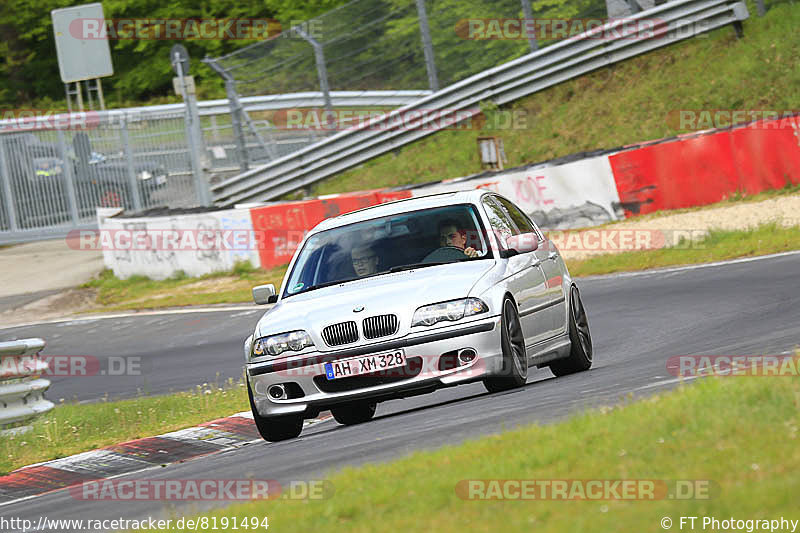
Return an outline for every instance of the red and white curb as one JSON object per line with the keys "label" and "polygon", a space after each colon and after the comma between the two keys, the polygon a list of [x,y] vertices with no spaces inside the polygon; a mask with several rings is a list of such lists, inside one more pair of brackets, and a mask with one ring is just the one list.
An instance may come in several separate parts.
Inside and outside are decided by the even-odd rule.
{"label": "red and white curb", "polygon": [[[247,411],[192,427],[156,436],[134,440],[62,458],[23,467],[0,477],[0,506],[28,499],[70,487],[85,482],[106,479],[181,462],[196,458],[234,449],[250,444],[263,442],[253,422],[252,412]],[[331,419],[331,414],[327,413],[317,418],[304,421],[304,429]]]}

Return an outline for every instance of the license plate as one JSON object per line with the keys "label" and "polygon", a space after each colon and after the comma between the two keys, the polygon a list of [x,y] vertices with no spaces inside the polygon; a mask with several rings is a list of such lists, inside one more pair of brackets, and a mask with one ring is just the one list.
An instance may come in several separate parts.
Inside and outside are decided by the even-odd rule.
{"label": "license plate", "polygon": [[165,184],[167,180],[167,176],[165,175],[159,175],[155,177],[155,179],[156,185],[160,186]]}
{"label": "license plate", "polygon": [[325,368],[327,380],[331,380],[371,373],[383,370],[401,367],[405,366],[406,360],[403,350],[398,349],[390,352],[363,356],[326,363]]}

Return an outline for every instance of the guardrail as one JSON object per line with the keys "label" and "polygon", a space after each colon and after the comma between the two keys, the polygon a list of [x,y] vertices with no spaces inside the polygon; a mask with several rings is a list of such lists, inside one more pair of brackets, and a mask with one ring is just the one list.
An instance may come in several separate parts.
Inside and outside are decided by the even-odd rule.
{"label": "guardrail", "polygon": [[48,368],[47,362],[41,360],[38,355],[45,345],[45,341],[37,338],[6,342],[0,342],[0,428],[27,421],[40,414],[47,412],[54,407],[53,403],[44,398],[44,394],[50,385],[49,380],[41,378],[42,373]]}
{"label": "guardrail", "polygon": [[[432,93],[428,90],[401,90],[397,91],[332,91],[331,98],[333,107],[394,107],[407,104]],[[326,104],[322,92],[303,92],[297,93],[243,97],[240,100],[245,111],[250,112],[287,109],[320,108]],[[175,116],[182,117],[186,108],[185,103],[178,103],[74,113],[76,115],[92,114],[91,121],[100,123],[117,122],[122,118],[129,122],[152,119],[164,116]],[[16,132],[22,130],[47,130],[62,117],[67,124],[70,113],[63,113],[46,116],[38,116],[27,119],[8,119],[0,120],[0,132]],[[203,116],[224,115],[230,113],[229,99],[198,101],[199,114]]]}
{"label": "guardrail", "polygon": [[[749,15],[745,3],[726,0],[676,0],[622,19],[616,20],[473,76],[364,124],[339,133],[298,151],[223,181],[211,187],[215,203],[224,206],[251,201],[269,200],[352,167],[369,159],[388,152],[442,129],[442,119],[457,117],[465,118],[477,112],[477,104],[487,101],[503,104],[616,62],[746,19]],[[631,35],[630,22],[642,19],[655,22],[652,38],[639,38]],[[419,127],[407,128],[402,117],[431,110],[442,111],[436,118],[439,124],[422,118]]]}

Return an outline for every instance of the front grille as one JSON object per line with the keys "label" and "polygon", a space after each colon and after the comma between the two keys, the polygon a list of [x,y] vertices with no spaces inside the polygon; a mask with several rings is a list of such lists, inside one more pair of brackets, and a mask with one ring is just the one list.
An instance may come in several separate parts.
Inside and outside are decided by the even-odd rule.
{"label": "front grille", "polygon": [[321,392],[329,393],[346,392],[364,388],[404,381],[420,375],[423,365],[422,357],[409,357],[404,367],[393,368],[372,373],[330,380],[324,375],[318,375],[312,379]]}
{"label": "front grille", "polygon": [[358,340],[357,324],[353,321],[349,321],[336,324],[334,324],[323,329],[322,336],[326,343],[330,346],[337,346],[352,343]]}
{"label": "front grille", "polygon": [[365,318],[363,321],[363,329],[365,338],[372,339],[392,335],[398,330],[398,320],[396,315],[392,314],[388,314]]}

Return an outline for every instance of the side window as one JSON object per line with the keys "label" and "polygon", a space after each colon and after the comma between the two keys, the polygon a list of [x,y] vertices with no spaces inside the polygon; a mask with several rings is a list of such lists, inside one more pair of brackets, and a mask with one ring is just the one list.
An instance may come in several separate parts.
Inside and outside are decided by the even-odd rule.
{"label": "side window", "polygon": [[534,233],[541,238],[541,235],[534,226],[528,217],[516,206],[504,198],[497,197],[496,199],[503,207],[518,229],[520,233]]}
{"label": "side window", "polygon": [[492,230],[500,240],[503,247],[505,247],[505,241],[511,236],[518,233],[511,220],[503,208],[490,197],[486,197],[482,200],[490,222]]}

